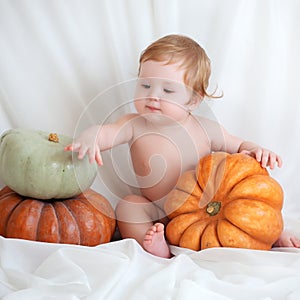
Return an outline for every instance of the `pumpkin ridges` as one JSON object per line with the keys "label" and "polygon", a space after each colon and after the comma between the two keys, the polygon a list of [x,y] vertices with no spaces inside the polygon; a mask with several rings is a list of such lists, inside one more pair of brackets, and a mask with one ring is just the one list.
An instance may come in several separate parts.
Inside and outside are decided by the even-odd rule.
{"label": "pumpkin ridges", "polygon": [[166,234],[169,238],[168,241],[173,245],[174,245],[178,246],[179,244],[181,235],[183,234],[186,229],[186,227],[188,227],[195,222],[199,220],[201,214],[198,210],[197,212],[192,212],[184,214],[182,214],[176,217],[169,222],[167,227],[166,230]]}
{"label": "pumpkin ridges", "polygon": [[19,205],[14,209],[8,221],[7,226],[6,237],[15,238],[22,238],[30,240],[36,240],[37,226],[37,221],[36,221],[39,217],[40,213],[42,209],[43,203],[40,202],[34,199],[28,199],[21,201]]}
{"label": "pumpkin ridges", "polygon": [[0,210],[1,214],[0,223],[0,235],[6,236],[7,225],[11,216],[12,213],[16,207],[20,204],[22,200],[17,197],[19,196],[14,195],[12,195],[16,193],[12,192],[8,194],[11,197],[6,197],[6,195],[2,195],[0,199]]}
{"label": "pumpkin ridges", "polygon": [[[283,205],[283,191],[281,187],[276,180],[269,176],[259,175],[252,175],[243,180],[236,185],[228,196],[228,200],[232,201],[233,200],[241,198],[250,199],[258,201],[262,201],[273,207],[273,208],[281,210]],[[272,199],[272,201],[269,200]]]}
{"label": "pumpkin ridges", "polygon": [[75,219],[73,215],[66,205],[64,203],[66,202],[54,201],[53,205],[55,209],[56,215],[59,220],[59,242],[61,243],[72,244],[80,244],[80,234],[78,226]]}
{"label": "pumpkin ridges", "polygon": [[[168,196],[168,200],[164,208],[167,214],[172,218],[180,214],[185,213],[185,211],[191,212],[195,211],[199,209],[199,202],[198,198],[200,198],[203,192],[197,181],[196,174],[195,170],[190,170],[183,173],[176,184],[176,188],[170,192]],[[176,202],[169,200],[173,198],[176,199]]]}
{"label": "pumpkin ridges", "polygon": [[[77,196],[77,198],[89,204],[95,213],[96,212],[97,212],[97,216],[107,223],[108,223],[111,230],[110,234],[111,234],[115,231],[116,223],[115,211],[114,210],[107,199],[101,195],[90,189],[88,189],[88,190],[81,194]],[[110,237],[108,237],[104,240],[109,241]],[[105,215],[105,217],[102,216]]]}
{"label": "pumpkin ridges", "polygon": [[220,220],[217,228],[217,232],[220,242],[223,247],[230,247],[241,248],[242,244],[242,248],[251,249],[266,250],[270,250],[271,247],[270,244],[263,241],[258,240],[228,221],[229,220]]}
{"label": "pumpkin ridges", "polygon": [[196,177],[196,173],[195,170],[189,170],[185,172],[184,172],[180,178],[178,180],[176,184],[176,189],[190,194],[194,196],[200,197],[201,196],[203,192],[200,185],[199,184]]}
{"label": "pumpkin ridges", "polygon": [[37,240],[43,242],[59,243],[59,227],[57,218],[54,207],[51,203],[45,203],[41,212],[37,228]]}
{"label": "pumpkin ridges", "polygon": [[206,186],[208,182],[213,182],[216,175],[218,166],[221,161],[229,155],[228,153],[222,152],[218,152],[214,154],[216,155],[209,155],[205,156],[205,159],[201,159],[196,167],[196,172],[197,180],[201,189],[204,190],[206,189]]}
{"label": "pumpkin ridges", "polygon": [[[263,242],[273,244],[278,238],[283,228],[283,223],[282,218],[280,213],[276,210],[265,202],[257,201],[252,201],[248,199],[238,199],[231,202],[223,209],[223,213],[226,219],[231,223],[254,238]],[[259,226],[263,218],[265,226]],[[241,218],[236,218],[236,215],[241,216]],[[259,227],[260,227],[260,230],[258,233],[257,229]]]}
{"label": "pumpkin ridges", "polygon": [[[0,192],[0,235],[7,237],[11,237],[34,240],[45,242],[56,242],[61,243],[95,245],[110,241],[115,230],[116,221],[114,216],[114,210],[109,201],[99,194],[92,190],[88,191],[85,196],[81,194],[76,198],[63,199],[47,201],[43,201],[36,199],[28,199],[13,191],[9,187],[4,187]],[[94,235],[89,232],[89,237],[94,236],[99,238],[91,243],[81,242],[80,237],[79,226],[77,222],[78,213],[83,222],[89,223],[91,219],[95,226]],[[64,204],[68,200],[74,207],[80,203],[86,210],[79,210],[75,216],[74,209],[68,207]],[[89,226],[85,224],[83,227]]]}
{"label": "pumpkin ridges", "polygon": [[195,211],[199,209],[199,198],[182,191],[175,189],[168,194],[167,201],[165,202],[164,209],[166,213],[171,219],[181,214]]}
{"label": "pumpkin ridges", "polygon": [[[82,202],[89,207],[89,208],[93,213],[96,218],[97,221],[95,225],[98,229],[98,232],[100,237],[99,239],[100,243],[104,243],[108,241],[109,241],[111,232],[109,229],[111,228],[111,223],[109,219],[104,217],[102,213],[100,211],[96,210],[94,206],[90,203],[89,199],[83,198],[79,200]],[[101,233],[100,228],[108,228],[108,230],[104,232],[102,232]]]}
{"label": "pumpkin ridges", "polygon": [[201,249],[203,249],[215,247],[221,247],[222,245],[218,238],[217,229],[218,220],[217,220],[208,224],[203,232],[201,240]]}
{"label": "pumpkin ridges", "polygon": [[206,159],[200,159],[200,160],[196,168],[197,181],[203,193],[200,199],[200,205],[199,203],[200,208],[205,207],[209,202],[213,200],[216,193],[219,187],[219,183],[216,183],[216,180],[218,172],[218,165],[230,154],[223,152],[219,152],[214,155],[209,155],[204,158]]}
{"label": "pumpkin ridges", "polygon": [[198,251],[201,249],[201,240],[203,233],[205,230],[207,226],[207,222],[206,222],[202,220],[198,220],[185,229],[179,241],[179,246],[184,248],[188,248],[193,250]]}
{"label": "pumpkin ridges", "polygon": [[[110,207],[106,206],[109,202],[106,198],[101,195],[90,189],[77,196],[78,199],[82,200],[82,199],[86,200],[95,208],[102,213],[111,218],[114,218],[114,210]],[[101,198],[101,202],[100,200]]]}
{"label": "pumpkin ridges", "polygon": [[216,198],[223,199],[227,198],[230,193],[235,185],[244,180],[250,176],[254,174],[259,175],[269,175],[266,169],[261,167],[261,165],[254,158],[244,154],[239,153],[235,153],[226,157],[220,164],[218,172],[218,177],[221,182],[215,195]]}
{"label": "pumpkin ridges", "polygon": [[[80,244],[84,245],[93,246],[97,245],[97,241],[101,238],[98,228],[99,228],[99,222],[93,213],[92,209],[86,204],[83,201],[77,200],[75,205],[75,200],[65,200],[65,204],[71,212],[75,219],[79,229],[80,237]],[[90,222],[85,222],[87,218]],[[81,217],[84,213],[84,219]]]}
{"label": "pumpkin ridges", "polygon": [[200,160],[196,170],[197,170],[197,178],[200,186],[203,191],[203,195],[200,201],[200,207],[203,208],[211,201],[227,198],[235,184],[254,174],[269,175],[266,169],[261,167],[254,158],[244,154],[238,153],[229,155],[228,153],[218,152],[210,155]]}

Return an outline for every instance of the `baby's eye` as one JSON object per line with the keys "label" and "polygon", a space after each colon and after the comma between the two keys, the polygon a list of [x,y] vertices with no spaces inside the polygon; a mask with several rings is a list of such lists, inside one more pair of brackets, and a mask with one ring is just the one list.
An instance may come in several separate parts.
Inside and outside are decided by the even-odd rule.
{"label": "baby's eye", "polygon": [[164,92],[167,93],[174,93],[174,91],[169,89],[164,89]]}
{"label": "baby's eye", "polygon": [[142,87],[146,89],[150,89],[150,85],[148,84],[141,84]]}

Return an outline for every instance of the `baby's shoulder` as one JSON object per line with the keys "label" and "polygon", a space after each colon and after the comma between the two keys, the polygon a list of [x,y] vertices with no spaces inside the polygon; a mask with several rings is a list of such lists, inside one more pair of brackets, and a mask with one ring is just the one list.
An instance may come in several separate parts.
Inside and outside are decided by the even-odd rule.
{"label": "baby's shoulder", "polygon": [[194,116],[194,124],[197,124],[193,127],[198,129],[197,130],[203,131],[209,136],[214,136],[217,134],[222,134],[223,130],[223,128],[221,124],[216,120],[211,119],[206,117],[200,116]]}

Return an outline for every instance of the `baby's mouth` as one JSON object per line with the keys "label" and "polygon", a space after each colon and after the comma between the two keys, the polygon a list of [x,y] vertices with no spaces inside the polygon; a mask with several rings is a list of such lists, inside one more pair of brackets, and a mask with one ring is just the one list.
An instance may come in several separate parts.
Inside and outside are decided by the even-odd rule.
{"label": "baby's mouth", "polygon": [[160,109],[156,107],[152,106],[146,106],[146,108],[152,112],[156,112],[160,111]]}

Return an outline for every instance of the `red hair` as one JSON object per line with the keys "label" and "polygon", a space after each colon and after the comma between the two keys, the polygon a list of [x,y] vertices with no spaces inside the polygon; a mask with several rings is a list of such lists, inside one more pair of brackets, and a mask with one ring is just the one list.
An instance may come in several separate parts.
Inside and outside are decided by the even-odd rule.
{"label": "red hair", "polygon": [[168,64],[179,63],[181,67],[185,70],[184,77],[184,84],[191,89],[202,98],[206,96],[212,98],[217,98],[207,92],[211,70],[210,60],[205,51],[199,44],[192,39],[186,36],[173,34],[165,36],[157,40],[148,46],[141,54],[139,62],[139,71],[140,73],[141,63],[151,60],[160,62],[164,61]]}

